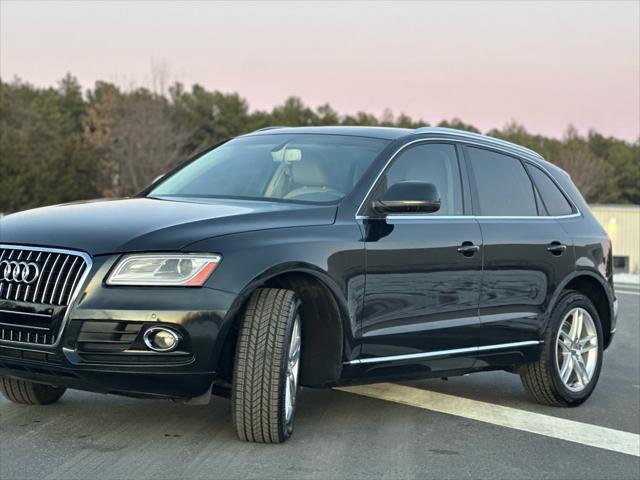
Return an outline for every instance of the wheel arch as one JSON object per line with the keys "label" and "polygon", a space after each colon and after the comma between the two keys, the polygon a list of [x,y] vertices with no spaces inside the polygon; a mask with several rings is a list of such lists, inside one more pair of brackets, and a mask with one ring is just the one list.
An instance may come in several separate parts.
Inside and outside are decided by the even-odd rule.
{"label": "wheel arch", "polygon": [[336,383],[341,376],[344,346],[346,341],[345,332],[350,331],[350,316],[347,300],[338,285],[327,273],[312,265],[296,263],[280,265],[272,268],[252,280],[241,292],[227,314],[228,319],[219,332],[221,344],[217,350],[219,354],[216,358],[220,376],[225,380],[230,382],[233,370],[233,364],[239,326],[248,300],[257,289],[265,287],[289,289],[295,291],[302,301],[302,323],[303,345],[301,367],[301,384],[305,386],[320,387]]}
{"label": "wheel arch", "polygon": [[591,300],[595,307],[602,323],[604,347],[607,348],[612,337],[611,333],[612,323],[614,319],[613,302],[613,297],[609,286],[605,280],[599,275],[590,271],[577,271],[565,279],[556,290],[549,304],[548,313],[551,312],[562,292],[568,290],[574,290],[581,293]]}

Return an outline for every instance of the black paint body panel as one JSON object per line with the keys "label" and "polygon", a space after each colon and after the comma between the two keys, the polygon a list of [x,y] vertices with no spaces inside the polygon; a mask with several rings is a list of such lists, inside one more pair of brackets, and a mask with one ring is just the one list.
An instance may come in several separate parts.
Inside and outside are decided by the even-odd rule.
{"label": "black paint body panel", "polygon": [[412,220],[405,222],[389,220],[364,220],[365,231],[378,229],[377,222],[387,225],[388,234],[380,237],[370,234],[366,236],[366,285],[365,306],[362,318],[363,353],[365,357],[387,356],[455,349],[478,345],[479,327],[478,309],[482,276],[482,258],[479,253],[468,259],[456,251],[463,241],[470,241],[478,245],[482,244],[480,229],[475,219],[452,220],[435,218],[431,220]]}
{"label": "black paint body panel", "polygon": [[[483,238],[484,263],[480,307],[480,319],[482,324],[483,340],[482,344],[519,342],[541,337],[544,325],[541,321],[550,305],[550,299],[563,280],[573,272],[575,263],[574,252],[571,239],[555,219],[518,220],[480,219],[479,222]],[[556,256],[547,251],[547,247],[553,242],[559,242],[569,247],[562,255]]]}

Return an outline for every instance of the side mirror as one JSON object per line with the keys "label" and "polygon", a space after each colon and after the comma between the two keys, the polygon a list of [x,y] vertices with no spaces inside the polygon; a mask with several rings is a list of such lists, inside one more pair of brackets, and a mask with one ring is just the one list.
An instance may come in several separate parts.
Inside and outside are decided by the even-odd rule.
{"label": "side mirror", "polygon": [[419,213],[430,213],[437,212],[441,206],[441,199],[436,186],[432,183],[424,182],[405,181],[394,184],[377,200],[373,201],[373,207],[377,212],[386,214]]}

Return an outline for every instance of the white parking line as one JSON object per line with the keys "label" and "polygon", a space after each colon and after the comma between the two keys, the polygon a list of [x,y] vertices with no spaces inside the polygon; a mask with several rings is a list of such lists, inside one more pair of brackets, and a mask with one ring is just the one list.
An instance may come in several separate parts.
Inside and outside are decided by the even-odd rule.
{"label": "white parking line", "polygon": [[640,435],[598,426],[488,403],[396,384],[382,383],[370,385],[336,388],[337,390],[448,414],[528,432],[630,455],[640,456]]}
{"label": "white parking line", "polygon": [[631,295],[640,296],[640,290],[630,290],[616,289],[615,292],[616,294],[620,294]]}

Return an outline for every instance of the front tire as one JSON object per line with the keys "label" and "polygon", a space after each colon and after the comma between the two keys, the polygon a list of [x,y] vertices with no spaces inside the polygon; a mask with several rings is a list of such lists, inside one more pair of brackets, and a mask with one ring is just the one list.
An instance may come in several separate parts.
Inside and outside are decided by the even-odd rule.
{"label": "front tire", "polygon": [[302,331],[300,312],[301,303],[292,290],[264,288],[256,291],[250,299],[241,323],[236,351],[232,391],[232,412],[234,425],[239,438],[246,441],[265,443],[281,443],[287,440],[293,431],[297,395],[299,383]]}
{"label": "front tire", "polygon": [[561,296],[552,312],[545,332],[541,355],[538,361],[524,365],[519,371],[524,388],[532,399],[538,403],[547,405],[567,407],[580,405],[593,393],[601,371],[603,352],[603,332],[598,313],[591,301],[581,293],[574,291],[566,291]]}
{"label": "front tire", "polygon": [[51,386],[14,378],[0,377],[0,393],[8,400],[14,403],[29,405],[47,405],[57,402],[65,392],[65,388]]}

